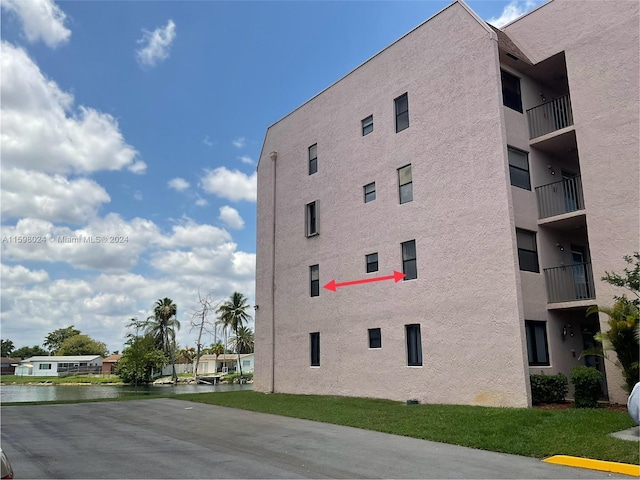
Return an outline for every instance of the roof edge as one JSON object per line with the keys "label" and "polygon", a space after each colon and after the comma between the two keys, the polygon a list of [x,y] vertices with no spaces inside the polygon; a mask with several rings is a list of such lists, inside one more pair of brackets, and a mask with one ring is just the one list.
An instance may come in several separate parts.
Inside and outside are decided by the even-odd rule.
{"label": "roof edge", "polygon": [[503,30],[509,26],[517,22],[550,3],[551,3],[555,0],[547,0],[532,10],[526,13],[506,24],[501,27],[500,26],[500,30]]}
{"label": "roof edge", "polygon": [[273,123],[268,126],[258,162],[256,166],[256,171],[259,166],[262,156],[264,152],[264,148],[269,129],[297,111],[310,102],[346,78],[354,72],[415,31],[454,5],[458,4],[465,9],[467,13],[481,25],[489,35],[491,39],[497,41],[497,34],[491,29],[489,25],[485,22],[462,0],[455,0],[437,12],[379,51],[361,63],[344,75],[302,103],[297,107]]}

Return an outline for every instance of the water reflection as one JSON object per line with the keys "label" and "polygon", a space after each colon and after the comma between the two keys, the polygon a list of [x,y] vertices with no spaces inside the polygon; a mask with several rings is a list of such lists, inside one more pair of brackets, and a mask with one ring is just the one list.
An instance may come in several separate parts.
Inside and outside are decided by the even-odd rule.
{"label": "water reflection", "polygon": [[158,394],[175,394],[198,393],[251,390],[253,385],[194,385],[145,385],[136,387],[127,385],[114,385],[110,386],[96,385],[8,385],[0,387],[0,403],[13,402],[48,401],[73,400],[102,399],[116,398],[137,395],[144,396]]}

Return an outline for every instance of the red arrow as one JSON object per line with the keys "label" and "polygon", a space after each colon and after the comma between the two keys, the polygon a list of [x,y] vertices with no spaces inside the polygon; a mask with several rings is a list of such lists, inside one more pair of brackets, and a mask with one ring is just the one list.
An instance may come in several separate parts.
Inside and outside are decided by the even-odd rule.
{"label": "red arrow", "polygon": [[396,283],[403,279],[406,275],[406,274],[397,271],[394,271],[393,275],[363,279],[345,282],[340,283],[336,283],[335,280],[332,280],[323,287],[329,290],[335,292],[337,288],[342,287],[360,284],[383,281],[390,280],[394,280]]}

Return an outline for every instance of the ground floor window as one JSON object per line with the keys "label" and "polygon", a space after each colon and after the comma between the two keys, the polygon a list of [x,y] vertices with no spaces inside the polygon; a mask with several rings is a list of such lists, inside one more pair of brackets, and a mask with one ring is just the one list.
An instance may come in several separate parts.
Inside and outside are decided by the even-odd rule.
{"label": "ground floor window", "polygon": [[310,339],[311,361],[311,366],[320,366],[320,332],[315,332],[310,334]]}
{"label": "ground floor window", "polygon": [[39,364],[39,370],[51,370],[52,368],[52,364],[48,363],[41,363],[43,364]]}
{"label": "ground floor window", "polygon": [[548,347],[546,326],[546,322],[542,321],[525,321],[528,357],[529,366],[550,366]]}
{"label": "ground floor window", "polygon": [[407,362],[408,366],[422,366],[422,356],[421,341],[420,324],[411,324],[406,326],[405,324],[407,348]]}

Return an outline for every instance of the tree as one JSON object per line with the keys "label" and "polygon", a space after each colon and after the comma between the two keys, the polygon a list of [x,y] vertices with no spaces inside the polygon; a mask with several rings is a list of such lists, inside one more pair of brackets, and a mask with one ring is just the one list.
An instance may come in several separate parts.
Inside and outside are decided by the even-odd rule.
{"label": "tree", "polygon": [[[626,263],[634,267],[632,269],[626,268],[623,269],[624,275],[621,275],[614,272],[613,273],[605,272],[605,275],[602,280],[612,285],[627,289],[629,291],[636,297],[631,301],[636,307],[640,307],[640,252],[636,252],[631,256],[625,256],[623,257]],[[625,297],[614,296],[615,301]],[[635,265],[633,265],[634,259],[635,261]]]}
{"label": "tree", "polygon": [[219,355],[225,353],[225,349],[222,343],[218,342],[217,343],[210,345],[212,346],[204,351],[208,354],[216,355],[215,356],[214,373],[217,372],[217,363]]}
{"label": "tree", "polygon": [[48,349],[50,354],[55,354],[65,340],[81,333],[79,330],[75,329],[73,325],[65,328],[61,328],[54,331],[48,334],[43,342],[43,346]]}
{"label": "tree", "polygon": [[21,359],[29,358],[35,356],[43,356],[48,355],[48,352],[38,345],[35,345],[31,347],[25,346],[13,351],[12,355],[15,358],[23,358]]}
{"label": "tree", "polygon": [[[236,337],[238,337],[238,328],[243,326],[251,317],[247,311],[250,307],[246,298],[241,292],[234,292],[230,297],[230,299],[219,307],[217,311],[221,324],[230,327],[235,333]],[[240,359],[240,354],[236,347],[236,352],[238,356],[238,365],[240,372],[240,378],[242,378],[242,369]]]}
{"label": "tree", "polygon": [[169,361],[167,355],[156,347],[156,341],[152,336],[147,335],[140,337],[130,337],[124,350],[123,355],[116,365],[115,372],[125,383],[148,383],[153,381],[153,374],[154,370],[161,370]]}
{"label": "tree", "polygon": [[15,349],[13,341],[9,340],[0,340],[0,357],[11,357],[12,354]]}
{"label": "tree", "polygon": [[596,355],[607,358],[606,350],[613,349],[616,353],[618,359],[616,363],[622,370],[625,381],[625,388],[629,393],[640,379],[640,347],[638,333],[640,326],[640,254],[636,251],[633,256],[624,256],[626,264],[632,265],[635,259],[635,264],[632,269],[624,268],[624,275],[606,272],[602,280],[613,285],[629,290],[636,298],[630,301],[625,295],[619,296],[614,296],[615,302],[613,307],[592,306],[587,311],[587,316],[598,312],[606,314],[609,318],[608,323],[609,329],[604,332],[599,332],[594,338],[602,343],[603,348],[586,351],[580,356],[589,355]]}
{"label": "tree", "polygon": [[237,336],[231,338],[230,341],[235,350],[242,354],[253,353],[254,351],[254,335],[252,330],[244,326],[240,326],[237,331]]}
{"label": "tree", "polygon": [[[207,320],[207,316],[212,309],[215,310],[218,305],[214,307],[208,294],[204,299],[198,291],[198,300],[200,307],[195,309],[192,313],[191,327],[190,332],[194,329],[198,329],[198,337],[196,343],[195,363],[193,371],[193,377],[195,381],[197,378],[197,373],[199,365],[199,361],[202,354],[202,336],[205,331],[208,331],[206,327],[209,323]],[[214,325],[214,336],[216,333]]]}
{"label": "tree", "polygon": [[87,335],[79,334],[68,338],[63,342],[57,350],[55,356],[86,355],[99,355],[102,357],[108,356],[108,349],[105,343],[97,341]]}
{"label": "tree", "polygon": [[175,367],[175,337],[176,331],[180,329],[180,323],[177,318],[177,305],[169,298],[165,298],[157,300],[154,309],[154,315],[148,317],[145,323],[145,333],[153,337],[157,347],[159,349],[169,356],[172,364],[172,376],[174,383],[177,383],[177,375]]}

